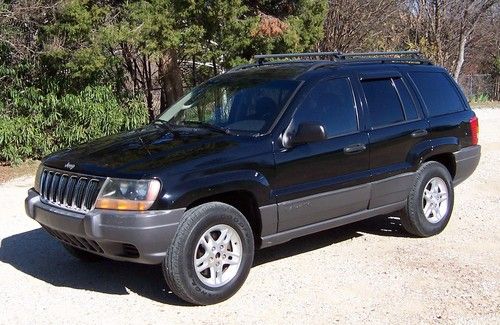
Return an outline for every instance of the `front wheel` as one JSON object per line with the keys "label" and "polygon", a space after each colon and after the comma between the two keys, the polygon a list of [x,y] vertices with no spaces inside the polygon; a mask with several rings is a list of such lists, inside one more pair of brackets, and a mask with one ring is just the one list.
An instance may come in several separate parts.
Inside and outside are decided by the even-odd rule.
{"label": "front wheel", "polygon": [[423,164],[416,173],[415,181],[407,199],[407,204],[401,215],[401,222],[406,231],[414,235],[421,237],[428,237],[440,233],[446,226],[449,221],[452,212],[454,200],[454,194],[451,175],[443,165],[437,162],[431,161]]}
{"label": "front wheel", "polygon": [[210,202],[196,207],[187,211],[180,223],[164,261],[163,266],[164,275],[169,288],[180,298],[193,304],[202,305],[217,303],[227,299],[237,292],[245,280],[253,263],[254,251],[254,241],[251,228],[247,220],[238,210],[231,206],[220,202]]}

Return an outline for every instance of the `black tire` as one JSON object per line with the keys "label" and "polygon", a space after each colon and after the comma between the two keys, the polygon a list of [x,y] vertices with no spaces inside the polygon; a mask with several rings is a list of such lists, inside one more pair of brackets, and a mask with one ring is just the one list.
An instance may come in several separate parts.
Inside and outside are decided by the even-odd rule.
{"label": "black tire", "polygon": [[[454,194],[452,180],[450,173],[442,164],[434,161],[430,161],[421,165],[416,174],[415,180],[407,199],[406,207],[401,212],[401,222],[404,229],[411,234],[420,237],[427,237],[435,235],[443,231],[448,223],[453,210]],[[447,212],[438,222],[432,223],[426,217],[423,210],[423,195],[424,189],[428,182],[435,177],[442,179],[446,185],[448,193],[448,207]]]}
{"label": "black tire", "polygon": [[62,243],[63,247],[74,257],[82,261],[87,262],[96,262],[101,261],[106,258],[99,255],[88,252],[72,246],[64,243]]}
{"label": "black tire", "polygon": [[[177,231],[169,248],[162,266],[164,276],[169,287],[178,297],[190,303],[198,305],[205,305],[217,303],[226,300],[236,293],[245,281],[252,265],[254,256],[254,239],[250,225],[242,213],[232,206],[218,202],[209,202],[193,208],[187,211],[179,224]],[[241,261],[233,278],[226,283],[219,287],[211,287],[202,282],[196,273],[193,260],[195,252],[199,249],[198,242],[205,232],[217,225],[231,226],[237,233],[241,241]]]}

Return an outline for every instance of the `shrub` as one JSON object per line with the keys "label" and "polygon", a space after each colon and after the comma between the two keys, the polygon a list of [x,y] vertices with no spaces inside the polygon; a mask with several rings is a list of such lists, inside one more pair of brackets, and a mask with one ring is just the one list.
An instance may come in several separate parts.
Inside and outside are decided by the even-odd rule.
{"label": "shrub", "polygon": [[488,102],[490,99],[488,94],[484,93],[481,93],[474,95],[470,97],[470,102],[475,103],[481,103]]}
{"label": "shrub", "polygon": [[0,104],[0,161],[11,163],[17,163],[28,158],[38,159],[51,152],[107,135],[139,127],[148,121],[147,110],[142,101],[136,98],[119,99],[110,86],[89,86],[76,94],[70,94],[58,95],[57,89],[44,94],[41,90],[32,87],[28,87],[22,90],[11,89]]}

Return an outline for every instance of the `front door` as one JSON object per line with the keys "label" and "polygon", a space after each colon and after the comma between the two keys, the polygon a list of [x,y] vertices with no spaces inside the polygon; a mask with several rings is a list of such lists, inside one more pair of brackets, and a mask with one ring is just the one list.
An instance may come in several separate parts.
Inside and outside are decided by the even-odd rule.
{"label": "front door", "polygon": [[314,85],[298,106],[288,127],[282,137],[286,137],[294,132],[301,123],[323,124],[327,138],[322,141],[291,146],[287,149],[279,140],[275,151],[276,176],[273,182],[274,194],[277,200],[279,217],[278,231],[283,231],[318,222],[367,209],[370,194],[369,171],[368,135],[360,130],[357,107],[350,78],[339,78],[323,80]]}

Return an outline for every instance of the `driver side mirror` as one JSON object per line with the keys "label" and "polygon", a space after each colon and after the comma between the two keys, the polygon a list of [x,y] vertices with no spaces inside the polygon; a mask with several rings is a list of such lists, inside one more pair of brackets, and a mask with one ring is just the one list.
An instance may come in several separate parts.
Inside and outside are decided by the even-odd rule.
{"label": "driver side mirror", "polygon": [[285,134],[283,144],[286,148],[290,148],[297,145],[316,142],[322,141],[326,139],[326,135],[325,130],[323,125],[316,123],[301,123],[298,127],[296,132],[291,134]]}

